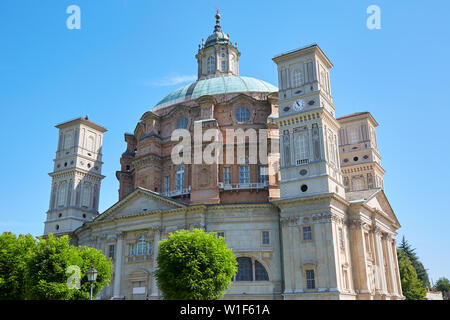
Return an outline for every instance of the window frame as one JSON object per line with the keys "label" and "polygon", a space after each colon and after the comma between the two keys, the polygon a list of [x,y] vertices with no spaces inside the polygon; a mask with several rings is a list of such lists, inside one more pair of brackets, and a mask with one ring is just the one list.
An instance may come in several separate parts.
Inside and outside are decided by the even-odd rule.
{"label": "window frame", "polygon": [[[264,246],[270,246],[271,244],[271,242],[270,231],[266,230],[262,230],[264,231],[261,231],[261,245]],[[264,242],[265,238],[267,241],[267,243]],[[267,235],[266,239],[265,236],[265,235]]]}
{"label": "window frame", "polygon": [[183,165],[181,166],[179,166],[176,170],[176,190],[178,190],[179,191],[184,189],[185,181],[185,169]]}
{"label": "window frame", "polygon": [[226,185],[232,184],[232,167],[230,166],[226,166],[224,167],[223,168],[223,183]]}
{"label": "window frame", "polygon": [[293,72],[293,76],[292,81],[293,79],[293,85],[294,87],[298,87],[302,86],[304,81],[303,76],[303,72],[299,69],[301,68],[296,68]]}
{"label": "window frame", "polygon": [[[305,271],[306,289],[309,290],[315,290],[316,288],[315,274],[315,270],[313,269],[306,269]],[[312,278],[310,277],[312,274]]]}
{"label": "window frame", "polygon": [[250,166],[248,165],[240,165],[239,168],[239,184],[249,184],[250,182]]}
{"label": "window frame", "polygon": [[[303,226],[302,229],[302,241],[313,241],[312,226],[308,225],[307,226]],[[308,239],[305,237],[308,233],[309,235],[309,239]],[[306,229],[309,229],[309,232],[305,232]]]}
{"label": "window frame", "polygon": [[239,123],[245,123],[249,121],[251,117],[251,113],[249,109],[246,107],[238,107],[235,111],[235,120]]}

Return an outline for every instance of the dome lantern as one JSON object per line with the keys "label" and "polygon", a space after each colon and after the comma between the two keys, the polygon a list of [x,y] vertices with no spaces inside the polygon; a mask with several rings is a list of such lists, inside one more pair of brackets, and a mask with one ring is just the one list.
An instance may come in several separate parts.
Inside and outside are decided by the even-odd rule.
{"label": "dome lantern", "polygon": [[215,16],[216,22],[213,33],[209,35],[205,43],[202,39],[202,45],[196,56],[198,63],[198,79],[205,79],[213,77],[228,75],[239,75],[239,66],[238,64],[240,53],[235,46],[231,43],[229,34],[225,34],[222,30],[220,22],[221,16],[218,8]]}

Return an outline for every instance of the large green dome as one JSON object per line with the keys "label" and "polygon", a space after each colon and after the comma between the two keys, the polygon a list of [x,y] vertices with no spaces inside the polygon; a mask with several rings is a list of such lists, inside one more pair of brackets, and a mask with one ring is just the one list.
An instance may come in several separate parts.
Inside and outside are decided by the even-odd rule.
{"label": "large green dome", "polygon": [[277,92],[278,88],[264,81],[250,77],[238,76],[222,76],[208,79],[199,80],[190,84],[184,86],[172,92],[159,102],[153,109],[154,111],[179,103],[197,99],[202,96],[245,92],[263,92],[268,93]]}

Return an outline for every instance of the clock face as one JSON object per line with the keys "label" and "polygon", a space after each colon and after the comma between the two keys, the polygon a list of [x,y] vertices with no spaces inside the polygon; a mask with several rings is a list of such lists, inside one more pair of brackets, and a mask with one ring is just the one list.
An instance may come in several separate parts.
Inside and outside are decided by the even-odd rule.
{"label": "clock face", "polygon": [[293,109],[296,111],[300,111],[304,108],[305,104],[305,102],[303,100],[299,99],[300,100],[296,100],[293,104]]}

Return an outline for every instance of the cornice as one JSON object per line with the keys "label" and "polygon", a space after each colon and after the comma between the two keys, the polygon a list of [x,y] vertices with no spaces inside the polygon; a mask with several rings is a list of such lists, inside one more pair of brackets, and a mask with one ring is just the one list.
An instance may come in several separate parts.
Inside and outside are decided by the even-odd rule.
{"label": "cornice", "polygon": [[68,168],[70,169],[60,170],[62,171],[48,173],[49,176],[53,178],[57,178],[71,175],[76,174],[87,176],[101,180],[105,178],[103,175],[94,173],[91,172],[80,168]]}
{"label": "cornice", "polygon": [[278,207],[280,207],[295,204],[299,202],[303,202],[319,200],[327,199],[332,200],[332,199],[337,201],[347,206],[351,205],[350,204],[347,200],[335,193],[327,193],[323,194],[320,194],[302,197],[292,197],[294,198],[275,200],[271,202]]}

